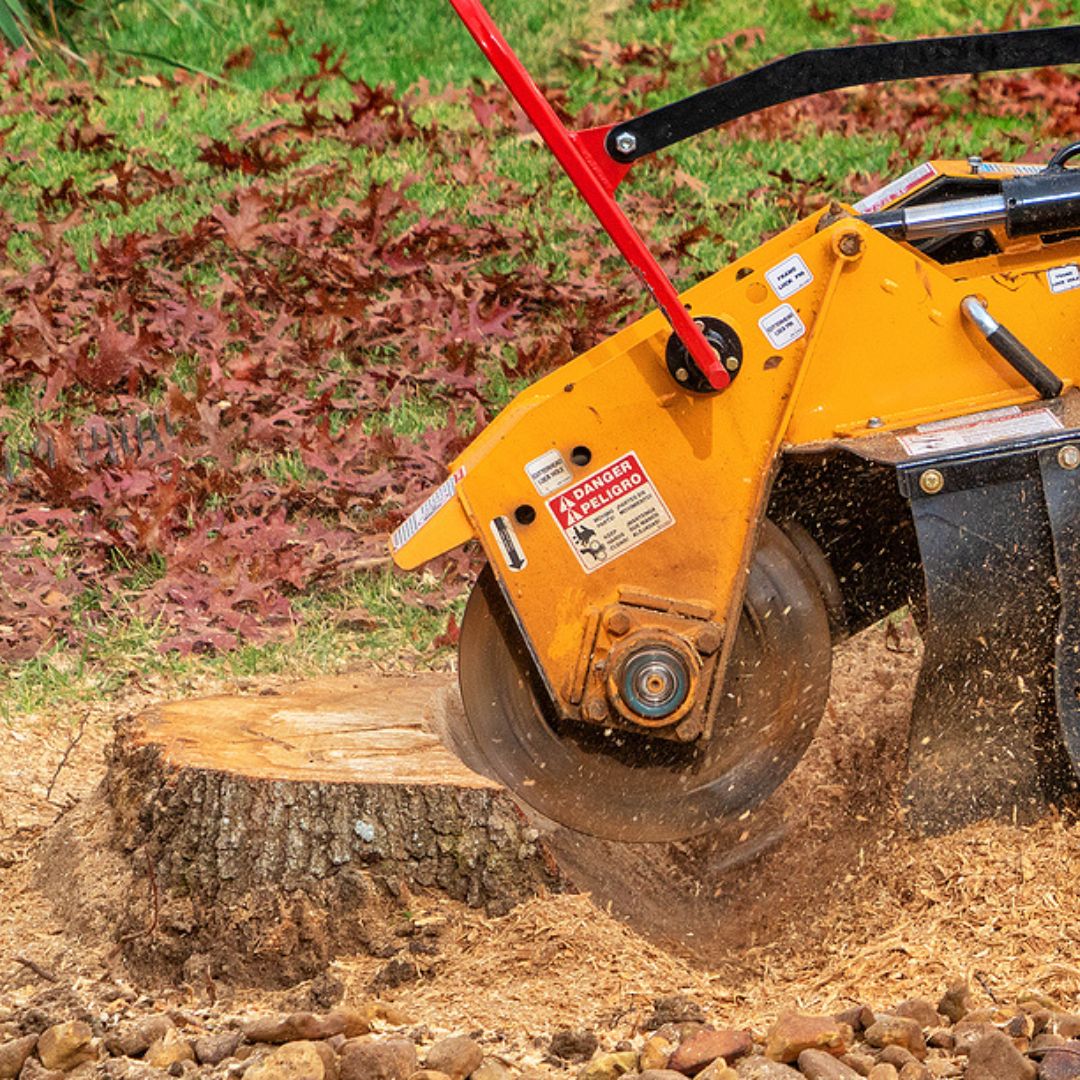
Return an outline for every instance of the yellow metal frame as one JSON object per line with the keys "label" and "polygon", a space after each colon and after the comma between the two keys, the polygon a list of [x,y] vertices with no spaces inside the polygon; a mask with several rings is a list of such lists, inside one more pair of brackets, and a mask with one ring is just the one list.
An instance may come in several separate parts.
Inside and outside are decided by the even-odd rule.
{"label": "yellow metal frame", "polygon": [[[1080,239],[1045,246],[1037,239],[1012,242],[1000,236],[1001,255],[943,266],[911,247],[886,238],[850,215],[830,223],[824,212],[799,223],[682,295],[692,314],[720,317],[738,332],[745,352],[738,379],[722,394],[698,395],[682,390],[667,371],[664,356],[670,330],[659,313],[652,313],[541,380],[520,394],[450,467],[461,476],[450,499],[393,555],[399,566],[410,569],[473,537],[483,546],[557,704],[568,715],[580,708],[581,657],[604,654],[614,643],[600,617],[633,592],[659,595],[724,628],[736,626],[744,578],[779,457],[784,451],[814,444],[842,444],[929,422],[1035,400],[1036,394],[961,317],[960,302],[973,293],[1071,388],[1080,378],[1080,289],[1054,294],[1048,287],[1046,270],[1080,261]],[[524,467],[554,449],[572,473],[568,488],[629,452],[634,452],[674,519],[674,524],[587,574]],[[813,279],[784,299],[771,287],[765,273],[794,256],[799,256]],[[783,347],[770,341],[759,323],[788,303],[805,332]],[[501,517],[527,564],[512,570],[492,527]],[[967,162],[935,162],[935,176],[972,176]],[[588,447],[592,459],[582,467],[570,462],[574,447]],[[514,517],[520,507],[531,507],[536,519],[525,525]],[[733,637],[727,633],[720,669]]]}

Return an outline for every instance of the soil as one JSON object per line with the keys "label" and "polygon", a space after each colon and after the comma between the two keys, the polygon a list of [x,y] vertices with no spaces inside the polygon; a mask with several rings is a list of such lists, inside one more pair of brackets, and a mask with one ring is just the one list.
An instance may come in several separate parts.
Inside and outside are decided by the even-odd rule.
{"label": "soil", "polygon": [[[212,972],[193,970],[173,988],[140,1001],[230,1009],[232,1013],[326,1005],[325,997],[364,1002],[376,993],[435,1030],[482,1031],[521,1067],[543,1072],[546,1042],[559,1027],[592,1027],[608,1049],[636,1030],[656,997],[686,993],[721,1023],[761,1031],[784,1008],[831,1013],[861,1001],[883,1008],[916,995],[936,1000],[952,977],[968,977],[978,1004],[1013,1002],[1033,989],[1067,1009],[1076,1007],[1080,978],[1074,945],[1080,934],[1080,906],[1073,887],[1080,828],[1054,812],[1030,827],[982,823],[936,839],[916,839],[904,829],[899,803],[907,723],[919,660],[919,641],[912,625],[881,624],[837,648],[831,701],[813,746],[768,811],[732,835],[673,846],[621,847],[557,835],[558,852],[590,893],[536,896],[498,918],[431,894],[407,897],[384,926],[387,937],[415,943],[403,981],[380,981],[388,960],[367,951],[339,957],[315,980],[273,993],[215,982]],[[109,900],[133,882],[103,845],[90,868],[98,895],[98,922],[74,919],[64,903],[66,868],[54,865],[43,890],[40,855],[65,821],[95,852],[103,842],[103,817],[89,800],[102,775],[113,720],[151,704],[152,689],[68,721],[29,717],[5,721],[0,737],[0,1006],[16,1007],[37,995],[133,982],[107,932]]]}

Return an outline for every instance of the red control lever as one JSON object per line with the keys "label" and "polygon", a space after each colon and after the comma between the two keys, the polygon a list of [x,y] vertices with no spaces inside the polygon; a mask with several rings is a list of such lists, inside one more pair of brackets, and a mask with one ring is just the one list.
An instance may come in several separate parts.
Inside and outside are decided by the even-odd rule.
{"label": "red control lever", "polygon": [[616,161],[606,151],[605,139],[612,126],[568,132],[494,23],[480,0],[449,0],[483,52],[629,264],[658,303],[681,342],[714,389],[721,390],[730,384],[730,376],[698,325],[682,305],[675,288],[615,200],[614,191],[630,166]]}

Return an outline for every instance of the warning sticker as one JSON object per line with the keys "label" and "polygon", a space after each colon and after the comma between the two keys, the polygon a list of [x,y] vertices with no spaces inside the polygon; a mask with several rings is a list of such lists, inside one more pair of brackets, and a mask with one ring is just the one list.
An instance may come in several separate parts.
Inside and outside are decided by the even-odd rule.
{"label": "warning sticker", "polygon": [[1047,283],[1052,293],[1060,293],[1080,288],[1080,267],[1075,264],[1069,264],[1046,270]]}
{"label": "warning sticker", "polygon": [[793,254],[766,272],[764,276],[779,299],[785,299],[812,283],[813,276],[804,259],[799,254]]}
{"label": "warning sticker", "polygon": [[547,506],[584,571],[590,573],[673,525],[674,518],[634,453],[629,453],[547,501]]}
{"label": "warning sticker", "polygon": [[391,535],[391,547],[396,551],[402,547],[445,505],[453,498],[458,484],[465,475],[465,470],[463,466],[457,470],[418,507]]}
{"label": "warning sticker", "polygon": [[503,515],[491,520],[490,525],[492,533],[503,558],[510,570],[517,572],[523,570],[527,564],[527,559],[520,545],[514,529],[509,519]]}
{"label": "warning sticker", "polygon": [[759,326],[773,347],[777,349],[781,349],[793,343],[805,334],[805,327],[795,310],[790,304],[783,304],[759,319]]}
{"label": "warning sticker", "polygon": [[572,475],[561,453],[556,449],[552,449],[530,461],[523,467],[539,494],[546,495],[558,490],[571,482]]}
{"label": "warning sticker", "polygon": [[1051,410],[1042,408],[1023,413],[1017,405],[1000,409],[923,425],[916,429],[919,434],[899,436],[899,441],[909,456],[913,456],[973,447],[995,442],[1060,430],[1064,425]]}
{"label": "warning sticker", "polygon": [[853,205],[853,209],[860,214],[872,213],[882,209],[913,190],[929,178],[935,175],[937,170],[932,163],[927,162],[918,166],[891,183],[865,197]]}

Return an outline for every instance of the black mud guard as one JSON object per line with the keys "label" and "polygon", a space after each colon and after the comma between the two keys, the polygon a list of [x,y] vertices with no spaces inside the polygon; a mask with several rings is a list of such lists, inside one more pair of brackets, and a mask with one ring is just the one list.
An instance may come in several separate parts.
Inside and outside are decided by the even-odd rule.
{"label": "black mud guard", "polygon": [[1076,783],[1080,770],[1080,467],[1080,431],[1067,430],[1032,439],[923,457],[897,467],[901,493],[910,501],[926,583],[927,615],[924,659],[916,690],[909,746],[909,777],[904,795],[909,824],[916,832],[939,833],[985,817],[1029,822]]}

